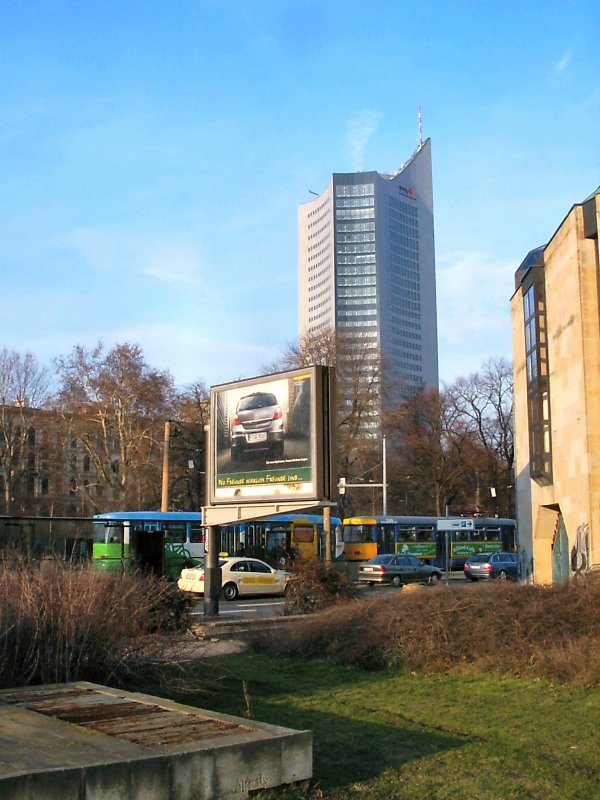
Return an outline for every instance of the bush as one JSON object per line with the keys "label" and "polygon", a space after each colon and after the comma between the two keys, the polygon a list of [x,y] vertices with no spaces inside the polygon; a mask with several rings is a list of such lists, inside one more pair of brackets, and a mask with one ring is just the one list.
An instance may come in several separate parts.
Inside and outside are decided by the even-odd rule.
{"label": "bush", "polygon": [[542,676],[565,683],[600,686],[600,575],[590,574],[585,579],[557,588],[495,582],[475,587],[438,587],[414,593],[400,592],[329,609],[297,623],[286,632],[286,637],[259,636],[254,646],[272,653],[312,658],[324,657],[336,663],[374,669],[391,667],[428,672],[455,670],[474,672],[481,671]]}
{"label": "bush", "polygon": [[339,571],[334,565],[313,560],[303,560],[295,563],[291,579],[286,587],[285,614],[302,614],[313,613],[329,606],[355,599],[356,593],[346,574]]}
{"label": "bush", "polygon": [[36,565],[17,557],[3,556],[0,560],[0,687],[85,680],[122,686],[142,672],[155,659],[161,645],[159,638],[147,635],[180,629],[186,625],[186,606],[172,584],[165,580],[141,575],[98,574],[90,565],[77,567],[58,561]]}

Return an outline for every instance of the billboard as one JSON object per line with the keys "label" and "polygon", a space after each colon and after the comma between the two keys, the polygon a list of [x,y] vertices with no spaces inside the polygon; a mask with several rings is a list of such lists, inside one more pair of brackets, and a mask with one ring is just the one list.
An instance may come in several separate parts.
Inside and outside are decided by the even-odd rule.
{"label": "billboard", "polygon": [[314,366],[211,387],[211,411],[210,442],[211,454],[210,505],[254,504],[258,502],[299,501],[329,499],[335,481],[332,475],[330,453],[332,449],[329,411],[332,404],[332,376],[328,367]]}

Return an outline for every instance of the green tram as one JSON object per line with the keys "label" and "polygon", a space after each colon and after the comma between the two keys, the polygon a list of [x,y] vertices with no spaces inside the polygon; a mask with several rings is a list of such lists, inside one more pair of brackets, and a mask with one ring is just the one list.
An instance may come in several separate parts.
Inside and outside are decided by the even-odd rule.
{"label": "green tram", "polygon": [[[183,568],[201,564],[204,558],[206,529],[202,526],[202,512],[165,512],[135,511],[98,514],[93,517],[93,562],[100,571],[128,571],[132,569],[141,569],[176,579]],[[323,516],[310,514],[288,514],[271,516],[251,521],[219,526],[219,549],[222,556],[248,556],[261,559],[274,566],[290,563],[297,557],[303,559],[324,559],[326,545]],[[330,517],[332,559],[341,558],[343,551],[340,518]]]}
{"label": "green tram", "polygon": [[133,567],[176,579],[184,567],[197,565],[202,562],[204,555],[204,531],[201,512],[170,512],[137,511],[133,512],[113,512],[95,515],[93,519],[93,546],[92,557],[96,568],[102,571],[128,571]]}
{"label": "green tram", "polygon": [[[517,544],[517,532],[515,519],[478,517],[453,519],[421,516],[377,516],[347,518],[343,520],[344,560],[352,562],[362,562],[382,553],[400,553],[413,555],[433,565],[454,570],[462,569],[467,558],[477,552],[491,553],[501,551],[515,551]],[[444,526],[452,522],[452,529],[445,531]]]}

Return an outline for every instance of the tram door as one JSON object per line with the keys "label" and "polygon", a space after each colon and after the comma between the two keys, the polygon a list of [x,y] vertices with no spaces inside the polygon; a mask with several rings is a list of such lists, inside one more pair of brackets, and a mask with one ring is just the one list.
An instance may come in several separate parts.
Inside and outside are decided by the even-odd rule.
{"label": "tram door", "polygon": [[396,549],[394,540],[395,534],[393,525],[381,524],[377,526],[377,550],[378,554],[389,554],[394,553]]}
{"label": "tram door", "polygon": [[245,542],[244,555],[264,559],[266,554],[267,539],[266,526],[258,521],[254,523],[250,523],[246,526],[245,537]]}
{"label": "tram door", "polygon": [[220,547],[219,554],[223,556],[246,555],[246,553],[240,552],[240,542],[243,541],[242,536],[240,533],[240,525],[230,525],[222,526],[220,530]]}
{"label": "tram door", "polygon": [[269,563],[278,566],[284,562],[288,554],[290,546],[289,524],[281,524],[271,523],[266,531],[266,555]]}
{"label": "tram door", "polygon": [[164,574],[164,532],[161,530],[145,530],[142,528],[136,528],[130,532],[131,539],[130,542],[131,564],[132,569],[138,569],[142,571],[152,573],[161,576]]}

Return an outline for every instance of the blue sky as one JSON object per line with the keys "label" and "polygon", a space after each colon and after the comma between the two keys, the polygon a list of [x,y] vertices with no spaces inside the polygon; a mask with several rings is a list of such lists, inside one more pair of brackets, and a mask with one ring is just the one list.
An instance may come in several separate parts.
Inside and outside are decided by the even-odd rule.
{"label": "blue sky", "polygon": [[201,380],[210,385],[260,374],[297,336],[297,206],[327,186],[331,173],[364,169],[390,173],[411,155],[418,143],[418,106],[422,108],[423,135],[432,139],[438,297],[440,377],[446,383],[479,369],[488,357],[511,356],[509,303],[515,269],[529,250],[547,241],[574,203],[584,200],[600,183],[600,15],[597,1],[446,2],[270,0],[0,1],[0,269],[2,293],[2,347],[35,354],[44,365],[78,345],[140,343],[151,366],[170,370],[178,386]]}

